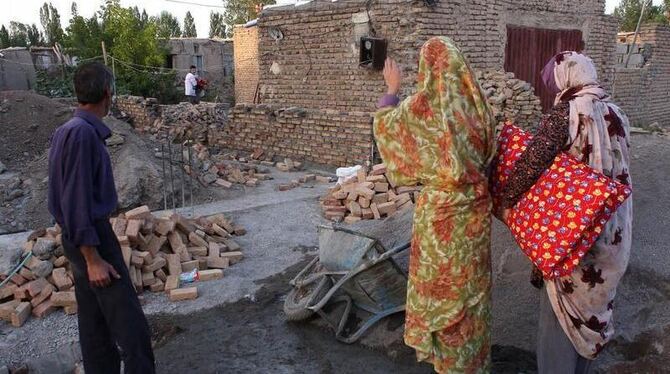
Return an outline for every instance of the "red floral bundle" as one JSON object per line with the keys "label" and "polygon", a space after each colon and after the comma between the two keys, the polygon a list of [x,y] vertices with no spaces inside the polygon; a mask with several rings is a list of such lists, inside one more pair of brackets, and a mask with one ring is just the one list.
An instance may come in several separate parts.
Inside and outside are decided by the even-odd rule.
{"label": "red floral bundle", "polygon": [[208,81],[204,79],[198,77],[196,85],[196,90],[201,91],[199,90],[204,90],[207,86],[208,85]]}
{"label": "red floral bundle", "polygon": [[[564,276],[571,274],[584,255],[594,244],[610,217],[632,192],[630,188],[597,172],[566,153],[561,153],[521,200],[513,207],[507,223],[516,241],[524,253],[541,272],[546,279]],[[516,163],[532,140],[532,136],[514,125],[506,124],[500,136],[497,157],[491,183],[495,212],[500,208],[502,191]]]}

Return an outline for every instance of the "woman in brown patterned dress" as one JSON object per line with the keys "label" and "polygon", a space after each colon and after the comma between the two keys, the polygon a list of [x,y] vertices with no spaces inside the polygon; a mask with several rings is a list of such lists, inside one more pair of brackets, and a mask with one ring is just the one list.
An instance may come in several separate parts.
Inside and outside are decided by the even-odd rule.
{"label": "woman in brown patterned dress", "polygon": [[[629,185],[629,126],[627,118],[618,107],[611,103],[607,94],[599,85],[596,70],[591,59],[577,52],[564,52],[553,58],[544,69],[543,78],[547,87],[557,93],[555,107],[542,121],[534,139],[515,166],[513,173],[504,191],[503,208],[512,208],[551,164],[558,152],[566,151],[607,176]],[[539,373],[588,373],[592,361],[614,335],[612,316],[616,288],[626,269],[630,255],[632,222],[632,199],[628,198],[610,220],[598,240],[572,275],[548,281],[541,298],[537,356]],[[542,278],[534,272],[534,284],[542,288]],[[502,215],[506,221],[508,209]]]}

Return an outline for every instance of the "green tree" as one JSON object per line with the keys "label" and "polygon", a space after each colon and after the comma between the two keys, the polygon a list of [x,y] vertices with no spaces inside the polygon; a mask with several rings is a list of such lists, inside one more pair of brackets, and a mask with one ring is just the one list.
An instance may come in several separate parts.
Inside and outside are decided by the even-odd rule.
{"label": "green tree", "polygon": [[88,19],[78,14],[77,8],[77,4],[73,3],[71,8],[72,16],[66,29],[64,41],[64,45],[72,54],[84,59],[91,58],[102,54],[100,42],[103,38],[102,26],[97,13]]}
{"label": "green tree", "polygon": [[224,19],[227,26],[228,36],[232,36],[233,26],[245,23],[258,17],[259,6],[275,4],[276,0],[227,0],[225,6]]}
{"label": "green tree", "polygon": [[36,25],[37,24],[32,24],[27,30],[27,35],[29,42],[30,46],[39,46],[44,45],[44,39],[42,34],[38,29]]}
{"label": "green tree", "polygon": [[212,38],[217,37],[222,38],[226,38],[226,26],[225,21],[223,15],[217,12],[210,12],[210,24],[209,37]]}
{"label": "green tree", "polygon": [[28,36],[28,32],[29,26],[25,24],[13,21],[10,21],[10,26],[9,33],[10,43],[9,41],[10,46],[15,47],[27,47],[29,42]]}
{"label": "green tree", "polygon": [[152,22],[155,22],[157,26],[157,36],[162,39],[167,39],[181,36],[181,30],[179,22],[177,18],[170,13],[166,11],[162,11],[159,17],[154,17]]}
{"label": "green tree", "polygon": [[60,16],[56,8],[50,3],[45,2],[40,9],[40,20],[44,33],[47,44],[51,46],[62,42],[64,34],[60,21]]}
{"label": "green tree", "polygon": [[184,19],[184,26],[183,37],[197,37],[197,34],[194,19],[191,14],[189,10],[187,12]]}
{"label": "green tree", "polygon": [[7,29],[3,24],[0,28],[0,49],[2,49],[10,47],[10,38],[9,33]]}
{"label": "green tree", "polygon": [[[162,40],[158,38],[159,28],[157,17],[147,18],[146,13],[132,7],[122,7],[119,0],[107,0],[97,13],[90,18],[85,18],[77,13],[76,4],[71,9],[73,15],[67,28],[65,46],[72,55],[76,55],[83,59],[98,57],[102,54],[101,41],[105,42],[107,53],[114,59],[117,93],[159,98],[160,103],[174,103],[181,95],[176,83],[176,75],[172,72],[167,72],[162,69],[167,53]],[[48,87],[48,92],[67,92],[67,88],[58,84],[57,87]]]}
{"label": "green tree", "polygon": [[647,5],[642,21],[643,24],[653,22],[667,24],[669,20],[665,17],[664,13],[670,3],[670,0],[664,0],[664,5],[657,6],[653,4],[651,0],[622,0],[617,8],[615,8],[614,14],[620,21],[620,31],[625,32],[630,32],[635,31],[642,9],[643,3],[646,1]]}

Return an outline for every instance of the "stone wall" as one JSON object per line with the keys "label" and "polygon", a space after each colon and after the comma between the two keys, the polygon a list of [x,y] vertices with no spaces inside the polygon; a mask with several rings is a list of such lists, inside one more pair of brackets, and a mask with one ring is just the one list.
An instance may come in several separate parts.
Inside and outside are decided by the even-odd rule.
{"label": "stone wall", "polygon": [[360,164],[370,159],[372,139],[372,115],[366,112],[351,112],[343,113],[336,110],[317,110],[294,108],[284,109],[280,106],[268,105],[246,105],[242,104],[234,107],[230,112],[229,122],[220,132],[220,145],[229,149],[248,151],[253,151],[260,148],[267,154],[337,166]]}
{"label": "stone wall", "polygon": [[160,106],[156,98],[145,98],[137,96],[118,96],[116,98],[115,107],[129,117],[130,121],[134,128],[139,129],[149,128],[160,116]]}
{"label": "stone wall", "polygon": [[259,29],[255,27],[246,28],[240,25],[234,28],[233,40],[234,46],[235,82],[235,101],[237,104],[246,103],[253,103],[258,86],[259,78],[259,62],[258,58],[259,44]]}
{"label": "stone wall", "polygon": [[670,27],[658,25],[646,25],[641,30],[639,44],[647,45],[649,49],[648,56],[641,68],[630,67],[626,68],[622,66],[617,67],[612,92],[614,102],[621,107],[629,117],[633,125],[640,126],[645,126],[656,122],[663,126],[670,126]]}

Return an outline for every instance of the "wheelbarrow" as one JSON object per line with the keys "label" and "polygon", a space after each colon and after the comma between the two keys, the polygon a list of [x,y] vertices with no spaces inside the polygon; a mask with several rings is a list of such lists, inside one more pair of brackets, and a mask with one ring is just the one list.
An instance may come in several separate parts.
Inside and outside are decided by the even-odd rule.
{"label": "wheelbarrow", "polygon": [[[318,226],[319,242],[319,254],[289,283],[292,287],[285,300],[284,309],[287,320],[294,321],[304,320],[316,314],[323,318],[335,331],[336,339],[347,344],[354,343],[371,327],[382,319],[395,313],[404,311],[406,298],[407,274],[394,260],[394,256],[398,255],[410,248],[410,242],[387,251],[379,241],[363,234],[340,227]],[[360,323],[356,330],[349,333],[345,332],[350,316],[357,311],[352,308],[357,308],[368,313],[372,316]],[[338,321],[333,319],[324,311],[324,307],[344,303],[345,307]]]}

